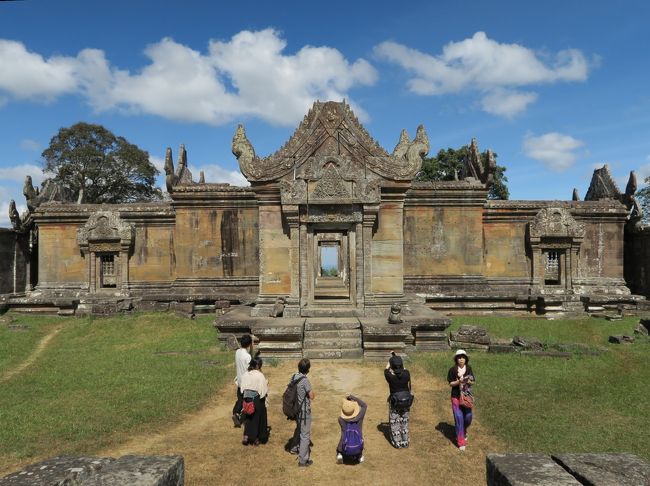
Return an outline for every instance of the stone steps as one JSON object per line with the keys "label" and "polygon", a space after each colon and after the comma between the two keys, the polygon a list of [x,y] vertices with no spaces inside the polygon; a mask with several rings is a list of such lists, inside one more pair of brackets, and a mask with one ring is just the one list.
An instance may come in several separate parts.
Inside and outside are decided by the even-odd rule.
{"label": "stone steps", "polygon": [[360,322],[355,318],[339,318],[331,317],[308,318],[305,323],[303,345],[303,356],[310,359],[357,359],[363,357],[363,343]]}

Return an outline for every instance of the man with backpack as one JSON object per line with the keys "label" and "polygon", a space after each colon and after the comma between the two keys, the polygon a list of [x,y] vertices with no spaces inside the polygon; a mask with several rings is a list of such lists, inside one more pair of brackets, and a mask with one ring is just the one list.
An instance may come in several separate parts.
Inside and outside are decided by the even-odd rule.
{"label": "man with backpack", "polygon": [[341,408],[341,413],[338,419],[341,430],[341,437],[337,449],[337,454],[336,459],[338,464],[342,464],[345,460],[349,460],[360,463],[364,462],[363,450],[364,444],[362,430],[363,422],[367,408],[367,404],[359,398],[350,394],[343,400]]}
{"label": "man with backpack", "polygon": [[310,458],[310,440],[312,418],[311,413],[311,401],[316,397],[307,376],[310,369],[310,360],[306,358],[302,358],[298,364],[298,372],[294,374],[283,396],[283,410],[285,414],[290,419],[296,420],[296,427],[291,442],[290,452],[293,454],[298,454],[299,467],[308,467],[314,463]]}

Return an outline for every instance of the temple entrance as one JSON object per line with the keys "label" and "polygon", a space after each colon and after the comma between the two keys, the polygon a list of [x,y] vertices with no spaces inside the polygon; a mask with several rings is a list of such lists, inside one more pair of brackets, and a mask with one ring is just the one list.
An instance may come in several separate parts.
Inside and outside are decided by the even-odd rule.
{"label": "temple entrance", "polygon": [[346,229],[340,230],[315,230],[312,249],[314,254],[313,298],[313,302],[328,301],[340,301],[350,303],[350,271],[349,248],[349,235]]}

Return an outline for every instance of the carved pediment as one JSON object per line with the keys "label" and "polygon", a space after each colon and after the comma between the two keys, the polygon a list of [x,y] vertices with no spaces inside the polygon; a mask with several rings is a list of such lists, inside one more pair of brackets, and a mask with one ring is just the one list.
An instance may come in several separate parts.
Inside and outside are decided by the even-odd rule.
{"label": "carved pediment", "polygon": [[604,199],[610,199],[621,200],[621,193],[617,185],[611,176],[607,165],[604,165],[602,168],[594,170],[591,182],[585,197],[585,201],[594,201]]}
{"label": "carved pediment", "polygon": [[77,241],[80,247],[88,247],[89,244],[101,242],[118,242],[123,246],[131,246],[134,236],[134,229],[133,225],[122,220],[117,211],[97,211],[91,215],[85,225],[77,230]]}
{"label": "carved pediment", "polygon": [[316,102],[287,143],[275,153],[265,158],[258,157],[251,143],[247,138],[242,124],[238,127],[233,139],[232,148],[233,153],[238,159],[242,173],[251,182],[276,180],[297,169],[314,157],[339,156],[348,158],[386,179],[401,181],[411,180],[420,169],[423,157],[428,153],[429,147],[428,137],[422,126],[418,127],[416,138],[412,142],[403,130],[398,145],[390,156],[368,133],[345,102]]}
{"label": "carved pediment", "polygon": [[530,237],[535,239],[546,238],[565,238],[580,239],[584,238],[585,232],[584,224],[577,222],[565,208],[553,207],[540,210],[530,224]]}

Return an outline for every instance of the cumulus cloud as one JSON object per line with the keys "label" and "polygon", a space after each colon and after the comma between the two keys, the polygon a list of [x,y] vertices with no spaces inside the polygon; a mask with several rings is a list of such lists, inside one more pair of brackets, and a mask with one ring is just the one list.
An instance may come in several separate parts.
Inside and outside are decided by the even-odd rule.
{"label": "cumulus cloud", "polygon": [[22,184],[25,180],[25,176],[30,175],[34,185],[40,185],[44,178],[44,175],[41,167],[33,164],[22,164],[20,165],[0,168],[0,180],[3,180],[15,182],[19,182],[22,191]]}
{"label": "cumulus cloud", "polygon": [[38,53],[29,52],[21,42],[0,40],[0,66],[8,66],[0,71],[0,94],[19,99],[33,99],[47,101],[66,93],[81,93],[97,111],[117,109],[127,113],[144,113],[182,121],[222,124],[243,116],[257,117],[275,124],[291,125],[300,119],[315,99],[343,99],[354,86],[375,84],[377,71],[365,60],[348,61],[338,50],[328,47],[303,46],[296,54],[285,54],[287,43],[276,30],[267,29],[260,31],[242,31],[227,41],[213,40],[209,42],[207,52],[201,52],[167,38],[145,48],[144,53],[150,62],[139,70],[131,71],[112,66],[102,50],[85,49],[73,57],[54,56],[46,59]]}
{"label": "cumulus cloud", "polygon": [[543,56],[528,48],[517,44],[500,43],[488,38],[484,32],[477,32],[472,37],[459,42],[451,42],[444,46],[440,55],[431,55],[395,42],[387,41],[376,46],[374,52],[380,58],[398,65],[414,75],[408,82],[409,90],[420,95],[437,95],[467,91],[479,91],[483,96],[481,104],[484,110],[497,115],[512,117],[523,110],[537,98],[535,93],[517,91],[522,87],[556,82],[585,81],[592,66],[578,49],[563,50],[552,56]]}
{"label": "cumulus cloud", "polygon": [[583,142],[570,136],[561,134],[556,132],[552,132],[537,136],[531,134],[527,134],[524,139],[523,144],[524,153],[529,157],[538,161],[556,171],[563,171],[569,168],[574,162],[577,156],[575,150],[583,146]]}
{"label": "cumulus cloud", "polygon": [[[650,177],[650,163],[640,166],[639,169],[636,171],[637,181],[639,185],[645,185],[644,182],[646,178]],[[649,155],[648,160],[650,160],[650,156]]]}
{"label": "cumulus cloud", "polygon": [[194,179],[198,180],[199,171],[203,171],[205,176],[205,181],[209,183],[228,183],[237,186],[248,186],[249,184],[243,175],[237,170],[232,170],[226,169],[218,165],[215,164],[199,167],[193,173]]}

